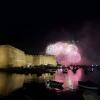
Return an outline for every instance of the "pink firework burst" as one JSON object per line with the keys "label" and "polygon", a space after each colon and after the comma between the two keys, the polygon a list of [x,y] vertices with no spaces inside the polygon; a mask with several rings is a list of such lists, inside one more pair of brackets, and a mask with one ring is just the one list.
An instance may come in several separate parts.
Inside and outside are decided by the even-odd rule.
{"label": "pink firework burst", "polygon": [[79,63],[81,60],[81,56],[78,48],[77,45],[63,42],[56,42],[58,43],[51,44],[47,46],[46,50],[46,54],[53,55],[55,55],[57,59],[57,62],[60,64],[67,66],[67,65]]}

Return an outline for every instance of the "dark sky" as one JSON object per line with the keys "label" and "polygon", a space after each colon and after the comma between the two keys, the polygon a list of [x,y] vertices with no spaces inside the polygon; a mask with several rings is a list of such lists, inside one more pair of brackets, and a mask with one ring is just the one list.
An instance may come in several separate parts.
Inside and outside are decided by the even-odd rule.
{"label": "dark sky", "polygon": [[[100,58],[98,55],[100,54],[100,21],[99,17],[81,16],[80,17],[76,16],[56,16],[52,17],[50,16],[47,18],[46,19],[43,15],[43,18],[33,18],[35,19],[29,22],[30,23],[21,22],[21,18],[18,22],[20,23],[17,23],[17,21],[12,23],[6,23],[1,24],[0,31],[0,44],[9,44],[14,46],[25,51],[26,53],[31,54],[36,54],[43,53],[45,49],[48,44],[53,43],[57,41],[73,41],[71,40],[79,41],[79,45],[82,49],[83,50],[83,54],[89,58],[91,58],[91,60],[95,62],[95,61],[99,62]],[[90,55],[93,54],[93,56]]]}

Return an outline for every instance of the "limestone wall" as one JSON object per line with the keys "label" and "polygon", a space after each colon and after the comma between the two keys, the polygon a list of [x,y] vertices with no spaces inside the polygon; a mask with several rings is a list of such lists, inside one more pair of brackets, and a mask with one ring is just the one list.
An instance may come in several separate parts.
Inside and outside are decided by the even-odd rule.
{"label": "limestone wall", "polygon": [[57,59],[53,56],[43,55],[34,55],[33,58],[33,64],[36,65],[46,65],[50,64],[56,66],[57,65],[56,60]]}
{"label": "limestone wall", "polygon": [[8,54],[9,60],[9,65],[12,65],[14,67],[19,67],[27,65],[26,64],[26,60],[25,53],[22,51],[18,49],[11,46],[7,47],[9,48]]}
{"label": "limestone wall", "polygon": [[26,65],[25,53],[22,51],[9,45],[1,45],[0,48],[0,67],[3,68],[8,66],[9,65],[13,66],[13,67],[17,66],[18,67]]}
{"label": "limestone wall", "polygon": [[28,68],[30,65],[33,65],[33,56],[31,55],[26,55],[26,64]]}
{"label": "limestone wall", "polygon": [[3,46],[0,46],[0,68],[5,67],[6,67],[6,66],[8,63],[8,55],[7,57],[8,53],[8,49],[5,45],[1,45]]}
{"label": "limestone wall", "polygon": [[32,65],[32,66],[39,65],[46,65],[51,64],[55,66],[56,66],[57,62],[56,64],[56,58],[54,56],[44,55],[28,55],[23,52],[23,51],[9,45],[1,45],[0,48],[0,67],[4,67],[3,68],[9,65],[11,65],[13,67],[18,67]]}

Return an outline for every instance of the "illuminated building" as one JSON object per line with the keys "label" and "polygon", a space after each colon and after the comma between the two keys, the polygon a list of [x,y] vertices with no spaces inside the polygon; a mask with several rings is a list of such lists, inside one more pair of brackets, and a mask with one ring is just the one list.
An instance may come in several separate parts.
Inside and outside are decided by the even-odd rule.
{"label": "illuminated building", "polygon": [[57,59],[53,56],[49,55],[29,55],[24,53],[24,51],[18,49],[12,46],[8,45],[1,45],[0,48],[0,67],[2,68],[3,66],[3,68],[8,66],[9,65],[12,67],[18,67],[25,66],[29,67],[29,65],[33,66],[38,65],[46,65],[50,64],[54,66],[56,66],[57,65],[56,60]]}
{"label": "illuminated building", "polygon": [[34,55],[33,58],[33,65],[48,65],[49,64],[55,66],[57,65],[56,60],[57,59],[53,56],[47,55]]}
{"label": "illuminated building", "polygon": [[32,55],[28,55],[27,53],[26,58],[26,63],[27,67],[33,66],[33,56]]}
{"label": "illuminated building", "polygon": [[[1,45],[0,48],[0,68],[15,67],[33,67],[39,65],[37,66],[42,65],[46,65],[50,64],[54,66],[56,66],[57,65],[56,60],[54,56],[44,55],[31,55],[25,54],[25,52],[12,46],[8,45]],[[27,75],[13,74],[0,73],[0,94],[6,95],[7,94],[18,88],[22,87],[24,82],[29,81],[31,79],[35,79],[38,77],[34,74],[35,75],[29,75],[31,74]],[[50,74],[46,73],[47,74],[41,74],[43,75],[39,78],[47,79],[51,78]]]}
{"label": "illuminated building", "polygon": [[25,53],[22,51],[16,48],[9,45],[1,45],[0,48],[0,67],[4,67],[2,68],[9,66],[9,65],[13,67],[17,67],[24,66],[26,64],[25,57]]}

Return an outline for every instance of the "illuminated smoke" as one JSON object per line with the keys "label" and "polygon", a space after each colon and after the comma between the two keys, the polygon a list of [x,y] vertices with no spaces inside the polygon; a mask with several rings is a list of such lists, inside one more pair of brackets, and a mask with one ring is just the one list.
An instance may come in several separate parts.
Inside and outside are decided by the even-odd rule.
{"label": "illuminated smoke", "polygon": [[53,55],[55,55],[57,59],[57,61],[58,63],[66,66],[71,64],[75,64],[81,61],[81,56],[79,52],[78,47],[74,44],[67,43],[61,42],[56,42],[58,43],[48,45],[46,50],[46,54]]}
{"label": "illuminated smoke", "polygon": [[[77,64],[81,62],[81,55],[77,46],[74,44],[62,42],[56,42],[58,43],[51,44],[47,46],[46,50],[46,54],[53,55],[56,57],[58,63],[67,67],[68,65],[73,64]],[[52,79],[59,82],[63,82],[64,84],[63,83],[64,90],[68,90],[77,88],[78,84],[78,82],[81,78],[82,74],[82,69],[78,69],[75,74],[70,70],[68,70],[67,74],[64,74],[60,68],[59,70],[57,70],[54,76],[54,79]]]}

